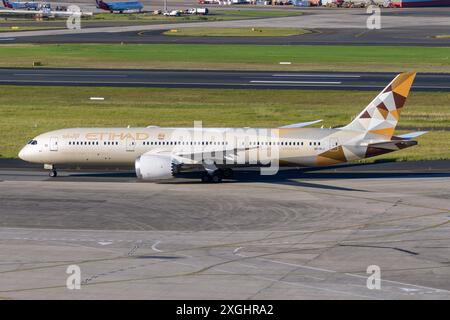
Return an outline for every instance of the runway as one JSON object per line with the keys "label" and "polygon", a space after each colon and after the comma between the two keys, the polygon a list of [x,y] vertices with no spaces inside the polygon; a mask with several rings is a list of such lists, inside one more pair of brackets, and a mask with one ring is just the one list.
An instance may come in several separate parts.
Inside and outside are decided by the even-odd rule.
{"label": "runway", "polygon": [[[157,87],[180,88],[232,88],[241,89],[245,88],[258,89],[319,89],[342,90],[379,90],[383,88],[395,77],[396,73],[360,73],[354,72],[350,73],[334,72],[275,72],[241,71],[160,70],[100,69],[76,69],[16,68],[0,68],[0,84],[7,85],[63,86],[100,86],[123,87]],[[450,74],[430,74],[423,73],[418,74],[412,89],[416,91],[450,91]]]}
{"label": "runway", "polygon": [[[60,178],[51,179],[40,169],[24,165],[20,162],[1,160],[0,165],[0,261],[0,298],[7,299],[95,299],[392,299],[450,299],[449,241],[450,187],[450,161],[398,163],[383,163],[307,172],[288,170],[275,177],[263,178],[250,171],[237,172],[235,180],[220,184],[206,185],[192,179],[179,179],[162,183],[140,183],[130,174],[123,172],[103,176],[91,171],[63,171]],[[67,266],[74,264],[81,268],[82,290],[66,290]],[[381,269],[381,290],[369,290],[366,286],[368,265],[378,265]]]}

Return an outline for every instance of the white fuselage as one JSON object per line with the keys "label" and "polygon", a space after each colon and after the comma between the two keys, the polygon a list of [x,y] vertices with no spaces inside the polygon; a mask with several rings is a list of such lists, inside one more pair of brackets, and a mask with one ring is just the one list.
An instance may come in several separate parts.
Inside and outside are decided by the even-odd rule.
{"label": "white fuselage", "polygon": [[[190,128],[166,128],[153,127],[149,128],[78,128],[58,130],[39,135],[35,138],[20,151],[19,157],[29,162],[56,165],[66,164],[81,165],[118,165],[133,166],[138,157],[149,152],[181,154],[199,154],[223,151],[229,163],[250,164],[265,162],[276,157],[280,164],[287,164],[303,166],[312,166],[317,165],[317,155],[334,148],[349,139],[350,135],[343,131],[332,129],[257,129],[205,128],[198,130]],[[191,161],[184,159],[185,163],[196,164],[195,160],[190,157]],[[346,159],[351,160],[359,158],[356,154],[354,159]],[[235,150],[231,155],[229,150]]]}

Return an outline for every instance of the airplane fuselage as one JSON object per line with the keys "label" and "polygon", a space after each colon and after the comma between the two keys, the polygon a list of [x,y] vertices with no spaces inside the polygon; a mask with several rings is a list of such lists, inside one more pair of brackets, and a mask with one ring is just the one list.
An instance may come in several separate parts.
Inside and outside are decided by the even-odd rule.
{"label": "airplane fuselage", "polygon": [[112,12],[116,12],[135,11],[139,11],[143,10],[143,5],[141,2],[137,1],[129,1],[109,2],[97,1],[97,8]]}
{"label": "airplane fuselage", "polygon": [[267,161],[274,157],[278,159],[281,165],[291,165],[306,166],[327,165],[364,158],[366,148],[362,140],[360,149],[357,144],[352,146],[353,154],[351,158],[341,159],[337,156],[330,158],[324,158],[319,155],[328,152],[338,152],[344,142],[354,138],[354,134],[337,129],[300,128],[296,129],[246,129],[223,128],[195,130],[191,128],[74,128],[54,131],[40,135],[33,139],[34,144],[27,144],[21,151],[19,156],[26,161],[45,164],[102,165],[133,165],[138,157],[150,151],[172,153],[193,153],[198,154],[231,150],[236,149],[233,160],[242,164],[251,164],[256,162]]}

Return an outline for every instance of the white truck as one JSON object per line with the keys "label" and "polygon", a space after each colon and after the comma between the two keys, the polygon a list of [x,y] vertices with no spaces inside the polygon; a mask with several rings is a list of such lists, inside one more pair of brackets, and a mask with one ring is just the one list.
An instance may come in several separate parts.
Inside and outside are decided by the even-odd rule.
{"label": "white truck", "polygon": [[180,12],[176,10],[171,10],[173,11],[167,11],[163,12],[163,15],[166,16],[180,16]]}
{"label": "white truck", "polygon": [[191,8],[187,10],[189,14],[202,15],[207,15],[209,12],[208,8]]}

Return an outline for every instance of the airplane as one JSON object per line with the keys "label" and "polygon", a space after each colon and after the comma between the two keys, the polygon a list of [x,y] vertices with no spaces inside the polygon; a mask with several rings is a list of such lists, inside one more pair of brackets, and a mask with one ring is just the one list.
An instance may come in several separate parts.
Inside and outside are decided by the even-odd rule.
{"label": "airplane", "polygon": [[14,9],[36,10],[37,10],[40,8],[41,4],[37,2],[11,2],[8,0],[3,0],[3,4],[5,8]]}
{"label": "airplane", "polygon": [[0,16],[13,17],[44,17],[53,18],[57,17],[61,18],[65,18],[78,15],[83,17],[87,16],[91,16],[94,14],[91,12],[85,12],[71,11],[69,6],[69,9],[65,11],[59,10],[52,10],[48,4],[43,6],[39,6],[37,10],[19,9],[8,9],[0,10]]}
{"label": "airplane", "polygon": [[199,168],[203,171],[202,182],[221,182],[223,178],[231,177],[233,168],[239,166],[258,166],[262,169],[273,163],[280,166],[311,167],[333,165],[371,157],[407,148],[418,144],[414,139],[427,132],[422,131],[399,135],[393,135],[415,76],[415,71],[398,74],[348,125],[337,128],[304,128],[323,120],[292,124],[272,129],[231,128],[164,128],[153,126],[142,128],[75,128],[52,131],[39,135],[31,140],[20,150],[19,157],[28,162],[44,164],[44,169],[51,170],[49,174],[52,178],[57,176],[56,167],[64,165],[86,166],[91,165],[110,167],[117,165],[134,167],[138,179],[152,181],[176,177],[179,172],[191,168]]}
{"label": "airplane", "polygon": [[142,2],[138,1],[134,1],[114,2],[105,2],[101,0],[96,0],[97,6],[97,8],[109,11],[112,13],[117,12],[122,13],[126,11],[136,11],[140,12],[143,10],[143,6]]}

